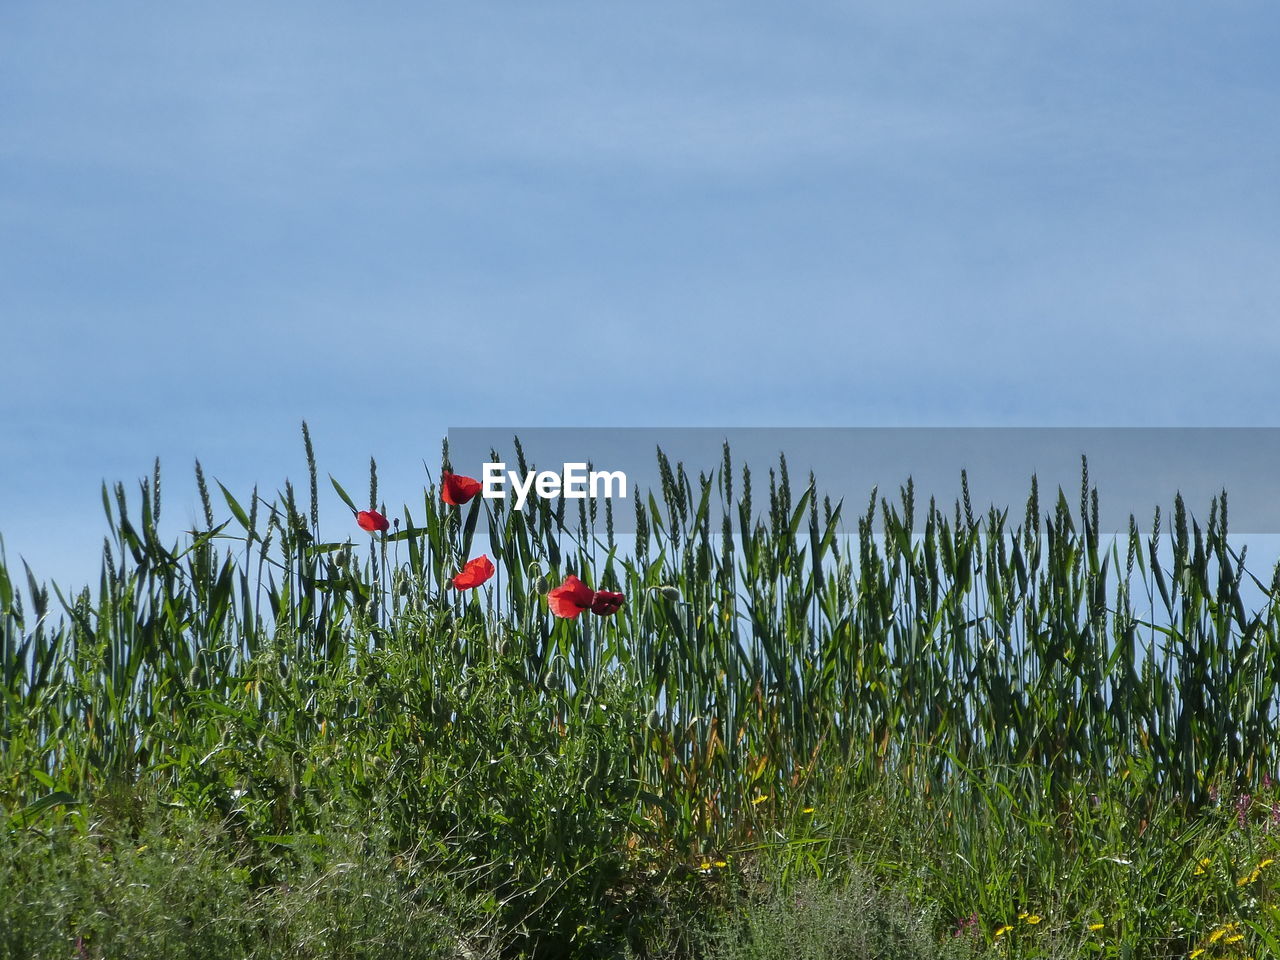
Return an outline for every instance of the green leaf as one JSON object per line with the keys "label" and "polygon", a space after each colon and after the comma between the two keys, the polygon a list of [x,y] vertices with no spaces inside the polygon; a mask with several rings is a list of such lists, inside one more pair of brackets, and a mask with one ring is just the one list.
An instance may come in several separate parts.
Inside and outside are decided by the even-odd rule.
{"label": "green leaf", "polygon": [[247,532],[250,532],[250,521],[247,513],[221,481],[216,481],[221,490],[228,505],[237,520]]}
{"label": "green leaf", "polygon": [[334,477],[330,473],[329,478],[333,487],[343,501],[354,513],[360,512],[352,499]]}
{"label": "green leaf", "polygon": [[10,818],[10,827],[14,828],[28,825],[41,814],[57,806],[64,805],[78,805],[81,801],[72,794],[65,791],[56,791],[40,798],[22,808]]}
{"label": "green leaf", "polygon": [[13,595],[12,584],[5,566],[2,559],[0,559],[0,615],[4,615],[8,613],[12,607]]}

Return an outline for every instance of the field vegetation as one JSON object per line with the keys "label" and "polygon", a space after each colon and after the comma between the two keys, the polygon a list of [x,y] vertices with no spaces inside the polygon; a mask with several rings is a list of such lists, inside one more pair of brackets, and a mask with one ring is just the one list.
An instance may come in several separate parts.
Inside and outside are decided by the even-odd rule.
{"label": "field vegetation", "polygon": [[[764,476],[724,459],[692,470],[657,453],[662,485],[625,501],[444,502],[439,481],[410,503],[379,489],[376,464],[358,498],[319,470],[305,426],[306,488],[234,494],[195,469],[202,522],[172,543],[161,539],[161,469],[134,487],[103,487],[108,530],[94,588],[68,591],[0,561],[0,958],[284,957],[1127,958],[1280,957],[1280,787],[1276,784],[1280,681],[1280,567],[1256,575],[1229,538],[1225,492],[1197,518],[1181,500],[1153,516],[1154,533],[1102,531],[1085,462],[1078,491],[1031,489],[1024,508],[975,511],[967,491],[956,504],[916,503],[912,483],[858,505],[830,501],[813,477],[791,477],[784,457]],[[573,575],[602,603],[570,618],[554,594]],[[331,485],[352,513],[320,523],[321,485]],[[614,509],[635,511],[626,537]]]}

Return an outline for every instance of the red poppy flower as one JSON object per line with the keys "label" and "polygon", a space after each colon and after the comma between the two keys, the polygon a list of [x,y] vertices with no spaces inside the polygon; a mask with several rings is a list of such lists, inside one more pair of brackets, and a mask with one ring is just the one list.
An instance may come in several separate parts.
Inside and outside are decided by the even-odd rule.
{"label": "red poppy flower", "polygon": [[592,612],[601,616],[607,616],[617,612],[625,602],[625,596],[621,593],[601,590],[595,592],[591,608]]}
{"label": "red poppy flower", "polygon": [[443,502],[450,505],[461,505],[470,501],[482,488],[481,482],[472,478],[447,472],[443,472],[441,479],[440,495]]}
{"label": "red poppy flower", "polygon": [[469,561],[459,573],[452,578],[453,585],[456,589],[463,590],[470,589],[480,586],[494,575],[495,567],[486,554]]}
{"label": "red poppy flower", "polygon": [[386,518],[379,512],[372,510],[358,512],[356,518],[358,525],[363,529],[370,532],[383,532],[389,529],[390,524]]}
{"label": "red poppy flower", "polygon": [[595,593],[575,576],[569,574],[562,585],[551,590],[548,594],[549,605],[553,614],[563,618],[574,619],[585,610],[592,609]]}

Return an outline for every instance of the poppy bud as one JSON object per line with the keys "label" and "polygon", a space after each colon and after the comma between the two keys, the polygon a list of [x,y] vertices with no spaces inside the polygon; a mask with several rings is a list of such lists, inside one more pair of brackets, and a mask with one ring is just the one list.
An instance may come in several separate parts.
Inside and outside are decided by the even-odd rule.
{"label": "poppy bud", "polygon": [[677,587],[669,585],[664,585],[659,588],[659,593],[666,599],[672,602],[680,602],[682,598],[681,592]]}
{"label": "poppy bud", "polygon": [[541,575],[534,581],[534,591],[539,594],[545,594],[549,588],[549,581],[545,575]]}

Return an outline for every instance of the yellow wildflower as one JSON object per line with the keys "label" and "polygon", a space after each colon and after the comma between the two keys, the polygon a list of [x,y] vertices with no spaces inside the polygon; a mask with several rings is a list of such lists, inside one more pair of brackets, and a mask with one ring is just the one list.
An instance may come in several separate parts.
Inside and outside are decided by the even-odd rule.
{"label": "yellow wildflower", "polygon": [[1091,931],[1095,931],[1100,930],[1104,928],[1104,923],[1093,923],[1088,925],[1088,929]]}
{"label": "yellow wildflower", "polygon": [[1226,935],[1234,933],[1238,926],[1238,923],[1233,922],[1218,928],[1211,932],[1208,938],[1210,944],[1215,943],[1222,939]]}
{"label": "yellow wildflower", "polygon": [[1029,924],[1034,925],[1040,923],[1043,917],[1033,914],[1023,916],[1023,919]]}
{"label": "yellow wildflower", "polygon": [[1192,875],[1199,876],[1204,875],[1208,873],[1208,868],[1211,864],[1211,859],[1206,857],[1201,859],[1194,870]]}
{"label": "yellow wildflower", "polygon": [[1262,870],[1274,863],[1273,859],[1268,858],[1261,861],[1253,870],[1250,874],[1236,881],[1238,886],[1244,886],[1251,883],[1256,882],[1261,874]]}
{"label": "yellow wildflower", "polygon": [[1012,925],[1007,924],[1000,927],[995,931],[994,936],[998,938],[1009,932],[1013,929]]}

